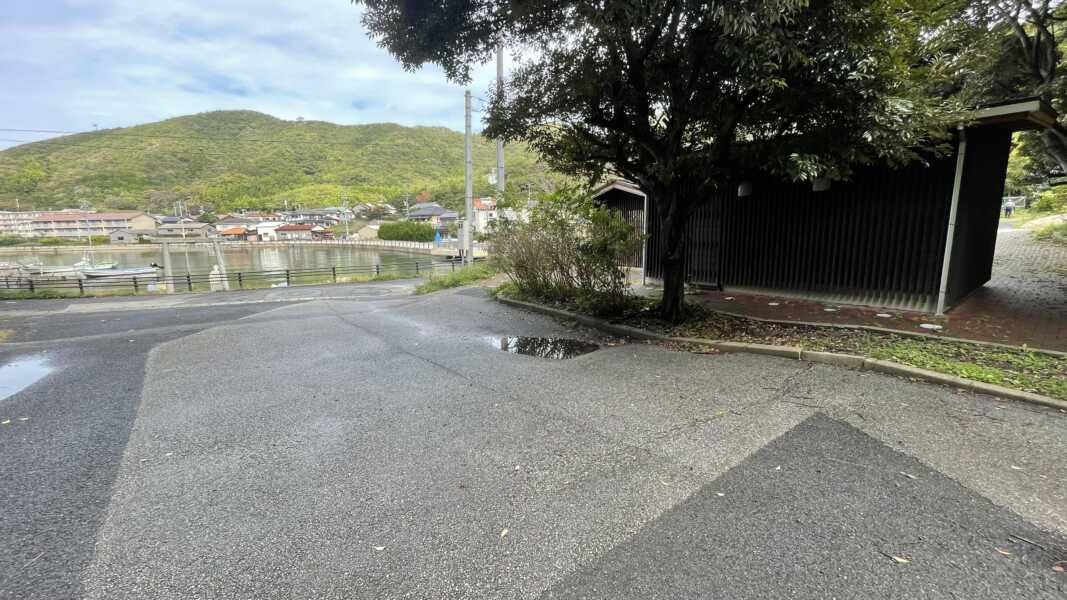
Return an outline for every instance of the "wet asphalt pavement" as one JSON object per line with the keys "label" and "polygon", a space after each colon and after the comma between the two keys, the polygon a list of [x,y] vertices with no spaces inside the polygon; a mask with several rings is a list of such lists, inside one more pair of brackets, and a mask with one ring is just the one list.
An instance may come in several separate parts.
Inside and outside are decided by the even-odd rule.
{"label": "wet asphalt pavement", "polygon": [[[1061,598],[1067,591],[1067,575],[1052,569],[1067,553],[1067,414],[874,374],[749,355],[695,355],[611,339],[494,303],[478,288],[414,298],[404,282],[331,293],[327,299],[241,297],[243,304],[205,302],[206,295],[181,307],[68,304],[0,309],[0,329],[11,332],[0,348],[0,365],[41,357],[54,370],[0,403],[0,515],[0,598],[996,598]],[[562,360],[500,351],[505,336],[564,337],[598,344],[601,349]]]}

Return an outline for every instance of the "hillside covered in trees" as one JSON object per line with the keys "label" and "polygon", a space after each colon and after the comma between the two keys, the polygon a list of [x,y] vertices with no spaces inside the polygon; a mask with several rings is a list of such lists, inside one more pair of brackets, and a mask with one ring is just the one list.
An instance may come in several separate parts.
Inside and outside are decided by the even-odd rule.
{"label": "hillside covered in trees", "polygon": [[[412,198],[424,191],[443,204],[458,209],[463,199],[464,147],[462,134],[442,127],[404,127],[393,123],[345,126],[320,121],[287,121],[251,111],[220,111],[180,117],[133,127],[81,133],[23,145],[0,152],[0,209],[13,210],[17,198],[22,208],[46,209],[76,207],[85,202],[96,208],[132,208],[157,211],[168,211],[177,199],[184,199],[189,207],[218,211],[303,205],[309,207],[362,202],[398,201],[407,192]],[[535,193],[551,187],[558,177],[538,162],[536,155],[523,146],[507,146],[508,189],[525,195],[528,184]],[[486,176],[495,168],[495,151],[492,141],[476,136],[474,144],[474,182],[476,194],[493,193]]]}

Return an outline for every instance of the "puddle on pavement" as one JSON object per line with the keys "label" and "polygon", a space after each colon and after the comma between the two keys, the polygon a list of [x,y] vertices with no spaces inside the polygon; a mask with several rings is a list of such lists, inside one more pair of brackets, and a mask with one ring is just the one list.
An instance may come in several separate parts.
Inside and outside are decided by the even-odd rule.
{"label": "puddle on pavement", "polygon": [[504,352],[534,356],[542,358],[567,359],[597,350],[599,346],[595,344],[578,340],[565,338],[516,336],[504,336],[500,337],[487,337],[486,340],[494,347]]}
{"label": "puddle on pavement", "polygon": [[39,380],[55,370],[44,355],[24,357],[0,366],[0,400],[4,400]]}

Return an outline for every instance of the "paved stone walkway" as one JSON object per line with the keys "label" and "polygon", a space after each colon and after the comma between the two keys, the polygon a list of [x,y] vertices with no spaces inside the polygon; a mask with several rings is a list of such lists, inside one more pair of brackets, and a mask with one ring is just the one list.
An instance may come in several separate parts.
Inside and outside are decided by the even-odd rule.
{"label": "paved stone walkway", "polygon": [[[938,332],[947,336],[1020,345],[1067,352],[1067,246],[1033,240],[1030,230],[1012,228],[1008,225],[999,230],[991,280],[942,317],[898,310],[882,310],[869,307],[838,305],[794,299],[720,292],[703,292],[690,298],[712,309],[763,318],[810,322],[874,326],[905,331],[927,332],[918,326],[923,323],[939,324],[944,328]],[[890,317],[877,317],[879,313]]]}
{"label": "paved stone walkway", "polygon": [[998,232],[998,239],[991,280],[948,314],[948,323],[966,334],[961,336],[1013,343],[1024,343],[1037,347],[1067,351],[1067,246],[1034,240],[1029,229],[1003,229]]}

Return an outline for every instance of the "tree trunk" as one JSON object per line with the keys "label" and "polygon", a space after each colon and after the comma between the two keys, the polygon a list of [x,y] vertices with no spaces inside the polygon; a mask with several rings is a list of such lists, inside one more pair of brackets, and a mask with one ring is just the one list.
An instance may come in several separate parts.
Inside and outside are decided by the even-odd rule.
{"label": "tree trunk", "polygon": [[685,234],[687,215],[680,205],[680,197],[676,190],[666,190],[658,194],[657,201],[659,205],[663,276],[663,295],[660,311],[662,320],[672,323],[678,323],[685,317],[684,300],[686,238]]}
{"label": "tree trunk", "polygon": [[1056,161],[1062,172],[1067,173],[1067,136],[1055,129],[1045,129],[1041,136],[1048,154]]}

